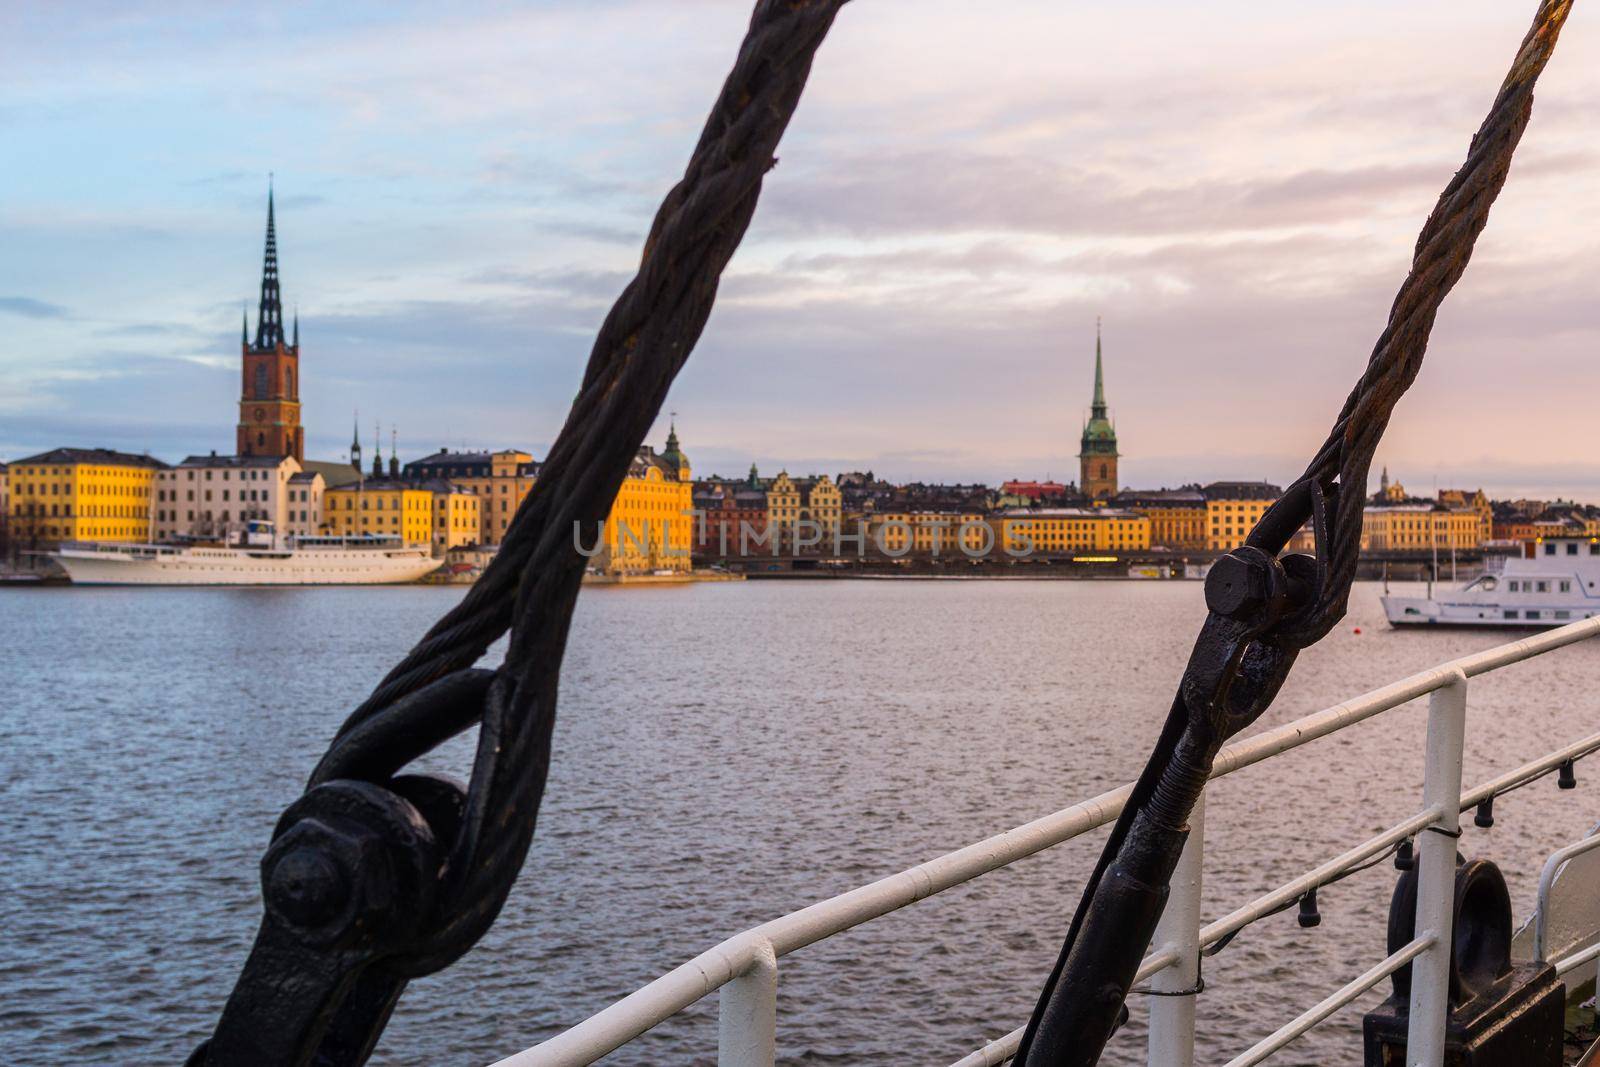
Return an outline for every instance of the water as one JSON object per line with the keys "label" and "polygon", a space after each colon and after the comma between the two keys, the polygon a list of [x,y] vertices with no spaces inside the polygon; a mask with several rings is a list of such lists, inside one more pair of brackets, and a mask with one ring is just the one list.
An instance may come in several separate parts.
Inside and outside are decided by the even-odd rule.
{"label": "water", "polygon": [[[549,792],[529,862],[500,922],[464,961],[410,987],[373,1063],[483,1064],[558,1032],[733,932],[1071,803],[1131,778],[1144,760],[1203,613],[1198,582],[756,582],[584,591],[564,674]],[[11,1064],[179,1062],[216,1018],[260,915],[255,865],[277,813],[296,795],[334,725],[460,592],[457,588],[307,590],[3,590],[0,609],[0,1062]],[[787,958],[780,971],[780,1055],[784,1063],[947,1063],[1025,1020],[1101,838],[1097,834]],[[1412,812],[1419,802],[1423,708],[1419,703],[1214,785],[1209,806],[1205,917],[1213,918]],[[1322,927],[1302,932],[1290,911],[1251,928],[1206,967],[1201,1062],[1221,1062],[1381,958],[1392,871],[1386,864],[1324,891]],[[1473,683],[1465,774],[1469,785],[1592,731],[1600,645],[1573,648]],[[1357,586],[1347,623],[1303,657],[1263,727],[1280,723],[1433,663],[1506,640],[1504,633],[1394,632],[1383,626],[1374,586]],[[1467,829],[1463,851],[1502,863],[1519,912],[1530,906],[1541,858],[1600,818],[1594,786],[1580,766],[1580,790],[1559,793],[1550,779],[1501,799],[1493,831]],[[612,1064],[709,1063],[715,1058],[715,997],[609,1058]],[[1279,1056],[1287,1064],[1358,1064],[1360,1014],[1375,995]],[[1142,1063],[1144,1009],[1138,1001],[1104,1062]],[[429,763],[464,778],[471,747],[458,739]]]}

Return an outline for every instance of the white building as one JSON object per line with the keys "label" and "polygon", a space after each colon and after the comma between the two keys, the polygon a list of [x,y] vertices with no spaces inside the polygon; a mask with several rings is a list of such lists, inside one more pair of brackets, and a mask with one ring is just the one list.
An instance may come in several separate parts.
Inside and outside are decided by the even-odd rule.
{"label": "white building", "polygon": [[[214,454],[188,457],[174,467],[156,472],[153,540],[159,542],[182,537],[219,538],[241,529],[244,522],[253,518],[273,521],[280,530],[289,529],[290,479],[301,472],[301,465],[292,457],[246,456],[221,456]],[[315,490],[317,518],[305,531],[313,534],[320,519],[320,490]],[[307,500],[303,507],[297,501],[296,510],[311,510],[312,504]]]}

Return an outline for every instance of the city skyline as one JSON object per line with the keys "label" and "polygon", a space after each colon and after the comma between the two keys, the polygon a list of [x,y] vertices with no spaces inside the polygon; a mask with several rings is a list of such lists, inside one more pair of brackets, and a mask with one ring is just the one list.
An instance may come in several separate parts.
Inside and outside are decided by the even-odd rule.
{"label": "city skyline", "polygon": [[[1422,217],[1456,165],[1527,13],[1485,3],[1421,3],[1402,13],[1365,5],[1358,29],[1309,9],[1243,18],[1243,5],[1218,5],[1209,19],[1158,3],[1164,27],[1130,51],[1110,15],[1018,3],[1009,22],[931,3],[924,18],[890,2],[848,7],[827,47],[705,338],[669,400],[699,472],[872,470],[895,481],[1071,480],[1092,378],[1095,315],[1106,316],[1106,385],[1123,450],[1122,483],[1145,488],[1221,478],[1292,479],[1324,432],[1377,335]],[[239,305],[255,300],[267,170],[276,170],[285,305],[302,313],[307,455],[342,456],[352,408],[398,431],[407,458],[445,447],[522,447],[542,455],[565,413],[598,321],[626,280],[656,202],[675,178],[743,24],[743,3],[556,5],[484,15],[404,17],[366,8],[294,20],[223,9],[157,41],[157,9],[135,7],[88,29],[43,12],[8,15],[26,48],[8,73],[8,125],[29,165],[7,169],[0,234],[14,254],[0,259],[0,460],[67,443],[180,455],[228,449],[237,394]],[[1600,498],[1600,476],[1584,454],[1600,321],[1586,276],[1600,261],[1600,246],[1566,218],[1600,188],[1582,125],[1600,89],[1595,33],[1575,25],[1545,82],[1523,154],[1460,290],[1446,303],[1421,381],[1399,410],[1379,459],[1413,486],[1481,485],[1492,494]],[[1154,64],[1176,65],[1190,85],[1159,100],[1136,86]],[[573,52],[627,57],[602,77],[548,44],[577,34],[588,43]],[[241,60],[264,36],[285,46],[281,65]],[[1416,56],[1448,10],[1452,46]],[[873,54],[895,52],[893,83],[876,80]],[[1184,34],[1210,32],[1217,48],[1193,54]],[[986,70],[985,50],[1005,50],[1010,69]],[[638,40],[636,16],[652,11],[652,42]],[[404,43],[432,35],[427,66]],[[76,78],[53,78],[71,48]]]}

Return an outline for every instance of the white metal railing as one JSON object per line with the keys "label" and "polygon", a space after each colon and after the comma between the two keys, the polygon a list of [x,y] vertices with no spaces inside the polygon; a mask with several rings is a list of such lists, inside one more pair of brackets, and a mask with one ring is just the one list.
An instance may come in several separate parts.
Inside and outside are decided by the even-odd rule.
{"label": "white metal railing", "polygon": [[[1429,702],[1422,808],[1416,814],[1312,870],[1203,927],[1200,923],[1201,871],[1204,847],[1204,797],[1197,806],[1163,917],[1135,980],[1167,994],[1195,988],[1200,952],[1412,836],[1417,836],[1418,892],[1414,940],[1229,1062],[1228,1067],[1258,1064],[1408,964],[1413,964],[1407,1063],[1437,1066],[1443,1058],[1459,812],[1600,748],[1598,732],[1464,792],[1461,787],[1468,679],[1600,635],[1600,616],[1454,660],[1223,748],[1210,777],[1219,778],[1334,733],[1428,694]],[[1115,821],[1132,790],[1126,785],[914,867],[801,909],[729,938],[557,1036],[498,1062],[494,1067],[579,1067],[595,1061],[719,989],[719,1067],[771,1067],[775,1058],[778,959],[796,951]],[[1193,1067],[1196,998],[1189,996],[1152,997],[1148,1031],[1150,1065]],[[1023,1030],[1019,1028],[959,1060],[956,1067],[1004,1064],[1014,1055]],[[1598,948],[1581,953],[1587,961],[1600,953]]]}

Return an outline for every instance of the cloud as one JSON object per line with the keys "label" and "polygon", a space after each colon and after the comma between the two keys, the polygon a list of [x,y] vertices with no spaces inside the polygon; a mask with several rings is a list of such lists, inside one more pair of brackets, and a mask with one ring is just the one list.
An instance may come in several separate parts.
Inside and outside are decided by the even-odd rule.
{"label": "cloud", "polygon": [[[1094,318],[1104,316],[1108,379],[1130,481],[1148,486],[1229,475],[1287,479],[1321,436],[1381,329],[1420,224],[1461,159],[1527,19],[1496,0],[1263,9],[1231,0],[1202,8],[1158,0],[1136,36],[1113,7],[1010,0],[1004,20],[961,0],[886,0],[847,8],[825,47],[698,349],[672,392],[681,434],[701,469],[870,467],[895,478],[1070,477],[1092,365]],[[675,182],[748,18],[748,2],[576,4],[422,13],[358,2],[271,23],[281,63],[253,63],[260,14],[196,4],[179,20],[157,5],[129,9],[86,40],[69,18],[32,19],[4,72],[8,141],[30,165],[0,211],[0,289],[59,313],[40,317],[13,307],[0,364],[0,436],[49,445],[103,422],[129,439],[161,433],[175,452],[228,446],[236,414],[238,301],[257,287],[264,167],[279,166],[280,259],[302,313],[306,421],[313,448],[331,455],[347,443],[351,408],[401,427],[401,450],[440,443],[541,446],[560,424],[600,321],[633,272],[659,198]],[[1600,194],[1600,162],[1587,127],[1600,91],[1599,39],[1572,26],[1546,76],[1525,145],[1465,279],[1443,310],[1424,372],[1398,413],[1379,459],[1404,475],[1478,453],[1485,475],[1534,478],[1517,457],[1584,455],[1600,313],[1587,280],[1600,270],[1600,244],[1575,213]],[[99,177],[90,181],[65,145],[98,145]],[[143,423],[143,411],[175,412],[170,432]],[[258,172],[262,143],[281,148]],[[1515,417],[1517,434],[1486,432]]]}
{"label": "cloud", "polygon": [[68,310],[63,306],[21,296],[0,296],[0,311],[33,319],[65,319],[70,317]]}

